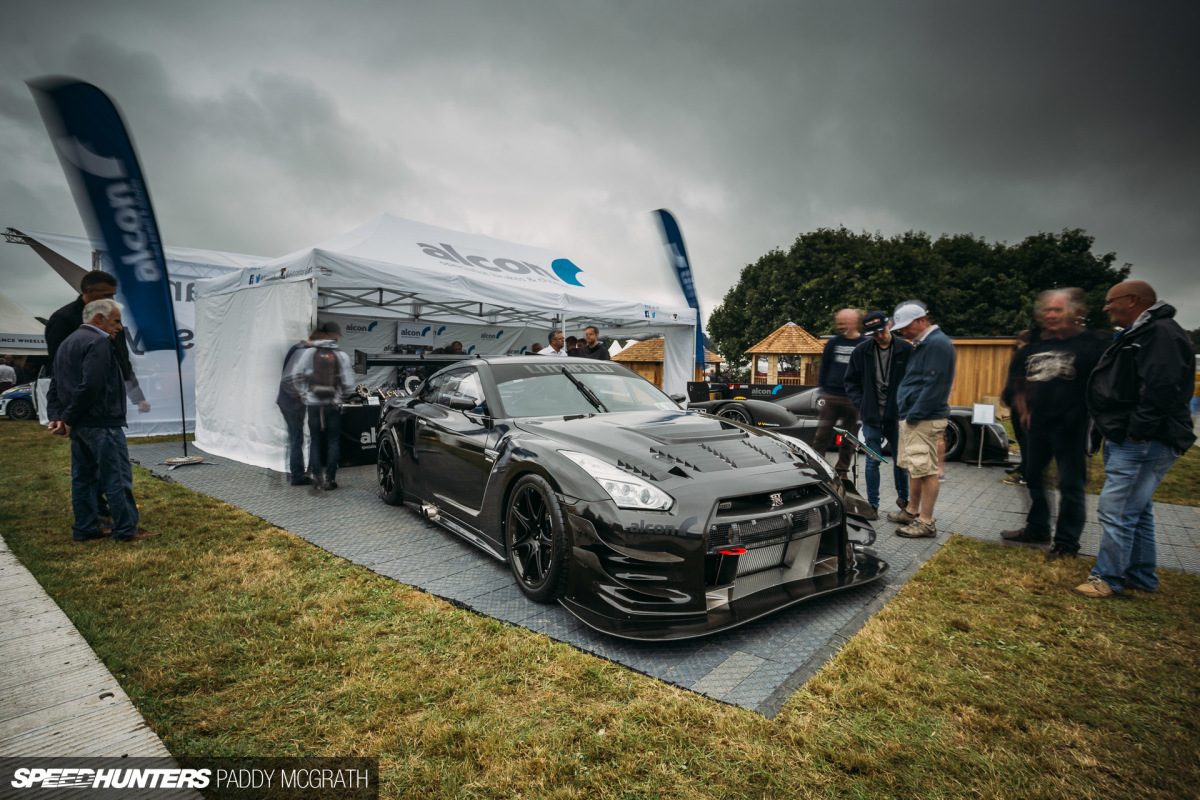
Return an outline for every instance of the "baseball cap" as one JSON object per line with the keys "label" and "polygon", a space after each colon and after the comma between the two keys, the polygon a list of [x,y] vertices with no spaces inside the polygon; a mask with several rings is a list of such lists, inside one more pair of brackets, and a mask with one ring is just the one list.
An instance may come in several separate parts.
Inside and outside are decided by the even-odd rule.
{"label": "baseball cap", "polygon": [[868,313],[863,321],[864,334],[872,336],[884,330],[888,323],[889,319],[887,313],[881,310],[876,310]]}
{"label": "baseball cap", "polygon": [[923,306],[914,301],[910,301],[902,304],[895,310],[893,321],[893,329],[899,331],[906,327],[916,320],[926,316],[927,312]]}

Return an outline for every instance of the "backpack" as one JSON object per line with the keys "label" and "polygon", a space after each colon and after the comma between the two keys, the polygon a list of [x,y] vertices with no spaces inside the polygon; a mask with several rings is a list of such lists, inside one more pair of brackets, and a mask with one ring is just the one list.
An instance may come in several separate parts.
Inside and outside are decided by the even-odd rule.
{"label": "backpack", "polygon": [[340,367],[336,352],[326,348],[318,348],[312,359],[312,371],[309,377],[309,391],[316,400],[323,404],[330,404],[336,401],[339,395],[338,386],[340,375]]}

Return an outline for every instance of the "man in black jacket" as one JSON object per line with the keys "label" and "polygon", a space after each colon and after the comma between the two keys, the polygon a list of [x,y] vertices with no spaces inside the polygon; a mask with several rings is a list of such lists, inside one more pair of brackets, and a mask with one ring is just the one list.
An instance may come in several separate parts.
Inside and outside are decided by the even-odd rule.
{"label": "man in black jacket", "polygon": [[1113,324],[1123,328],[1095,367],[1087,385],[1087,404],[1097,437],[1102,437],[1106,480],[1097,507],[1102,533],[1099,555],[1088,581],[1072,590],[1088,598],[1105,599],[1121,593],[1127,585],[1145,592],[1157,591],[1155,527],[1152,496],[1163,476],[1195,440],[1188,408],[1194,382],[1194,352],[1189,337],[1174,320],[1175,308],[1158,300],[1153,289],[1143,281],[1126,281],[1109,289],[1104,306]]}
{"label": "man in black jacket", "polygon": [[607,346],[600,340],[598,328],[590,324],[585,330],[585,341],[577,346],[573,353],[568,348],[569,354],[578,357],[599,360],[611,360]]}
{"label": "man in black jacket", "polygon": [[[864,320],[864,332],[868,338],[852,351],[844,382],[847,393],[860,415],[865,443],[874,451],[880,452],[884,437],[890,443],[893,455],[893,474],[899,508],[906,508],[909,498],[908,473],[897,464],[898,418],[896,391],[904,375],[914,345],[891,334],[891,324],[886,311],[871,311]],[[873,518],[878,519],[879,493],[879,464],[875,459],[868,457],[865,469],[868,502],[876,512]]]}
{"label": "man in black jacket", "polygon": [[[51,370],[58,349],[65,340],[83,324],[82,316],[85,305],[96,300],[113,298],[117,290],[117,279],[106,271],[94,270],[84,275],[80,287],[81,294],[77,299],[54,312],[46,323],[45,334],[49,363]],[[144,397],[132,368],[126,340],[123,332],[112,341],[125,383],[125,392],[131,401],[137,404],[140,413],[150,412],[151,405]]]}
{"label": "man in black jacket", "polygon": [[120,306],[109,298],[87,303],[81,315],[81,327],[59,344],[53,364],[55,376],[48,395],[48,413],[51,433],[71,437],[73,538],[77,542],[106,537],[99,523],[98,493],[107,497],[113,520],[112,538],[116,541],[125,542],[158,536],[140,528],[138,511],[132,492],[132,472],[123,428],[126,422],[126,405],[123,377],[112,340],[123,333]]}

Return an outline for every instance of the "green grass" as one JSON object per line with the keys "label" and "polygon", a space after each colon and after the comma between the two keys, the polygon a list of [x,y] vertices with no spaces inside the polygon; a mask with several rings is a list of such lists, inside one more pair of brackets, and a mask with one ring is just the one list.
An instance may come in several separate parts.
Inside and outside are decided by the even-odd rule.
{"label": "green grass", "polygon": [[0,423],[0,460],[5,476],[0,521],[8,545],[68,614],[172,752],[178,755],[379,755],[386,797],[543,798],[958,798],[1196,797],[1200,779],[1200,724],[1200,577],[1164,572],[1161,593],[1090,602],[1066,591],[1086,577],[1089,562],[1046,564],[1036,552],[954,537],[772,721],[672,687],[536,634],[468,612],[334,557],[233,507],[135,471],[135,489],[145,525],[167,535],[132,545],[69,543],[68,448],[32,423]]}
{"label": "green grass", "polygon": [[[1154,495],[1154,500],[1158,502],[1192,506],[1200,506],[1200,448],[1192,447],[1176,462],[1160,484]],[[1088,480],[1086,493],[1099,495],[1105,482],[1105,476],[1102,455],[1098,453],[1088,459]],[[1056,487],[1057,473],[1053,461],[1047,470],[1046,476],[1049,487]],[[1016,443],[1010,420],[1003,420],[1011,442]]]}

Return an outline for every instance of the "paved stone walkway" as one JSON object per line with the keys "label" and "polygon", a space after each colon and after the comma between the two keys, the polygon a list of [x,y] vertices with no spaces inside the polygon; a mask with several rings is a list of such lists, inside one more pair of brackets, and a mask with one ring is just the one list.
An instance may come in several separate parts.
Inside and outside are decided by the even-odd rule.
{"label": "paved stone walkway", "polygon": [[[951,463],[939,500],[936,522],[941,533],[937,540],[907,540],[894,536],[887,522],[877,523],[877,549],[892,565],[888,575],[873,584],[815,599],[734,630],[702,639],[664,645],[625,642],[591,631],[561,607],[533,604],[517,589],[508,567],[406,509],[387,506],[376,495],[374,466],[339,469],[339,488],[331,493],[287,485],[286,475],[222,459],[209,459],[210,463],[167,471],[165,459],[179,454],[179,444],[131,445],[131,458],[157,474],[239,507],[338,556],[491,617],[533,630],[662,680],[770,716],[856,632],[947,539],[950,531],[999,543],[999,530],[1021,526],[1029,502],[1025,489],[1001,485],[1002,470]],[[1200,572],[1200,508],[1158,504],[1159,564],[1164,569]],[[1095,497],[1089,497],[1089,521],[1083,536],[1083,553],[1094,555],[1100,539],[1095,517]],[[884,506],[895,501],[889,471],[885,468],[881,487]]]}

